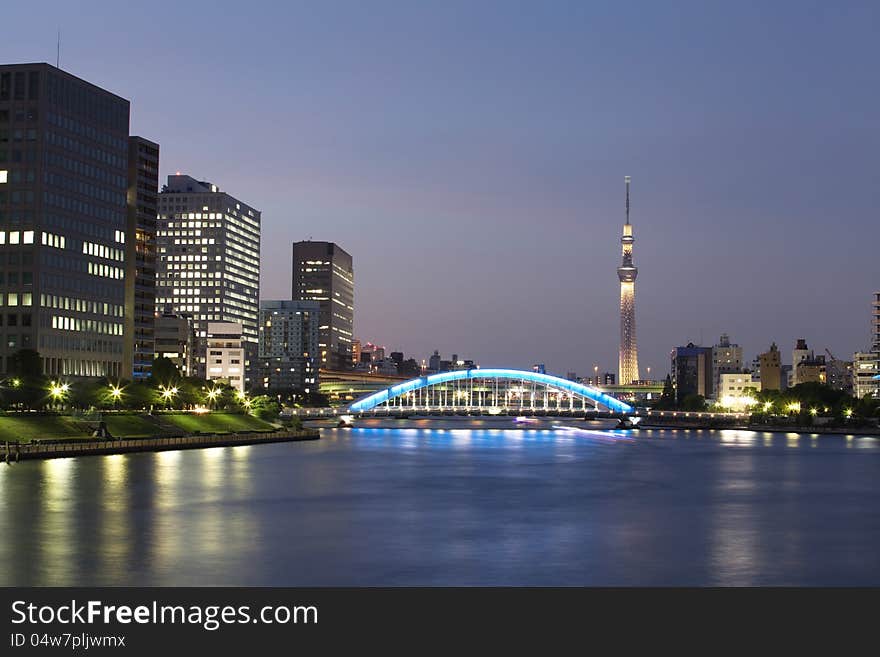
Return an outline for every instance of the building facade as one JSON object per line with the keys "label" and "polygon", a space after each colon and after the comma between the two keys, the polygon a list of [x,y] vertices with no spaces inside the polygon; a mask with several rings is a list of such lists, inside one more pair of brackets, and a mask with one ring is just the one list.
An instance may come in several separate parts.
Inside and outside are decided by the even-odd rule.
{"label": "building facade", "polygon": [[188,316],[174,312],[169,308],[161,314],[157,314],[154,321],[154,358],[165,358],[171,361],[178,369],[183,376],[191,376],[193,368],[192,360],[195,343],[195,335],[192,323]]}
{"label": "building facade", "polygon": [[242,324],[235,322],[207,322],[207,341],[206,348],[207,358],[206,377],[208,381],[227,384],[237,391],[243,393],[245,389],[245,356],[243,346],[243,335]]}
{"label": "building facade", "polygon": [[675,348],[672,353],[671,374],[677,403],[681,403],[689,395],[700,395],[706,398],[713,397],[713,347],[699,347],[690,342],[687,346]]}
{"label": "building facade", "polygon": [[804,338],[798,338],[792,353],[792,362],[791,369],[788,381],[788,387],[792,387],[802,382],[798,378],[798,367],[801,362],[807,360],[814,358],[813,352],[809,349]]}
{"label": "building facade", "polygon": [[617,268],[617,272],[620,284],[620,336],[618,381],[623,385],[628,385],[636,381],[640,380],[638,362],[635,315],[635,283],[639,270],[633,265],[633,248],[634,240],[630,218],[630,176],[625,176],[626,192],[626,218],[621,239],[622,251],[622,264]]}
{"label": "building facade", "polygon": [[[157,306],[170,306],[173,312],[191,316],[196,337],[193,371],[194,375],[207,379],[207,343],[209,322],[231,322],[241,324],[246,371],[251,360],[256,361],[258,346],[258,333],[261,213],[209,182],[199,181],[187,175],[170,175],[159,196],[159,215],[157,225]],[[245,371],[245,386],[249,374]]]}
{"label": "building facade", "polygon": [[352,353],[354,306],[354,280],[353,261],[351,255],[333,242],[302,241],[294,243],[292,249],[292,298],[298,300],[308,300],[320,302],[319,341],[320,368],[335,370],[348,370],[352,368]]}
{"label": "building facade", "polygon": [[285,395],[310,394],[318,390],[320,304],[318,301],[282,300],[263,300],[260,305],[259,328],[259,386],[264,393]]}
{"label": "building facade", "polygon": [[123,377],[137,380],[149,377],[155,348],[154,337],[156,274],[156,223],[158,211],[159,145],[136,135],[129,138],[128,169],[127,220],[125,243],[125,291],[123,371]]}
{"label": "building facade", "polygon": [[123,377],[124,318],[124,255],[127,221],[129,101],[47,64],[0,65],[0,321],[0,371],[6,372],[10,356],[22,348],[39,351],[43,373],[55,375]]}
{"label": "building facade", "polygon": [[740,372],[720,373],[718,386],[716,390],[716,400],[724,407],[739,411],[744,410],[756,402],[754,394],[761,390],[761,382],[752,380],[750,373]]}
{"label": "building facade", "polygon": [[768,351],[759,355],[759,367],[762,390],[778,390],[782,389],[782,370],[780,353],[774,341]]}
{"label": "building facade", "polygon": [[736,344],[731,344],[728,334],[722,334],[718,343],[713,346],[713,388],[716,392],[716,398],[719,398],[720,380],[722,374],[727,373],[739,373],[743,371],[743,348]]}
{"label": "building facade", "polygon": [[856,398],[861,399],[867,396],[877,397],[880,398],[880,381],[876,378],[880,372],[880,359],[877,352],[857,352],[854,354],[853,369],[853,393]]}

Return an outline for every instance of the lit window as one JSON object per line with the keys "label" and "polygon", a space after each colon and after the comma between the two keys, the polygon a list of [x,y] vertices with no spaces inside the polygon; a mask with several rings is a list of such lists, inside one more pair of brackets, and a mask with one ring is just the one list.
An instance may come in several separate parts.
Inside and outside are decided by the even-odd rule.
{"label": "lit window", "polygon": [[23,231],[23,244],[33,244],[34,238],[34,231],[30,230],[31,231]]}
{"label": "lit window", "polygon": [[6,170],[0,170],[0,184],[4,184],[7,183],[8,177],[8,171]]}

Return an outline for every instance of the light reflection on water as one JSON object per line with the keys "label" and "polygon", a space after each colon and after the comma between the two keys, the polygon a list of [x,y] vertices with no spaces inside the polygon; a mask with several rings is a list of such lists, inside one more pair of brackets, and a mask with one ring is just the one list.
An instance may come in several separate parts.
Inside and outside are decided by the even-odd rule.
{"label": "light reflection on water", "polygon": [[216,585],[609,584],[751,585],[770,584],[880,584],[880,484],[880,443],[876,438],[725,430],[695,432],[645,429],[631,431],[555,419],[511,431],[502,420],[485,420],[468,429],[459,421],[419,421],[410,426],[372,420],[350,430],[325,429],[322,441],[28,462],[0,467],[0,585]]}

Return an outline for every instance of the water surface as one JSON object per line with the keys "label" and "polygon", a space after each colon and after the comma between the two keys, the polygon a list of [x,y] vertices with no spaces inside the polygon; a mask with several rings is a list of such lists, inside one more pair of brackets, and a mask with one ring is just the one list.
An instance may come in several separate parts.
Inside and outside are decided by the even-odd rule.
{"label": "water surface", "polygon": [[0,468],[0,585],[29,585],[833,585],[880,584],[880,441],[873,437],[804,435],[739,431],[609,430],[580,423],[574,429],[546,420],[529,430],[499,429],[509,421],[486,420],[468,429],[458,420],[416,422],[410,429],[378,422],[350,430],[324,429],[321,441],[25,462]]}

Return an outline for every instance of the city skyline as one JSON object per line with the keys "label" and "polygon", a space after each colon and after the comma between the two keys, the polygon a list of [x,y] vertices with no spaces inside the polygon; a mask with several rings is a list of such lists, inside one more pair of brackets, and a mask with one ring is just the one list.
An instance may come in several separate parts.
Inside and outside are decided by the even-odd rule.
{"label": "city skyline", "polygon": [[[668,370],[670,348],[692,341],[709,347],[725,332],[751,357],[776,342],[785,353],[800,336],[843,357],[870,345],[870,298],[880,277],[876,248],[878,191],[871,178],[878,138],[871,128],[879,97],[864,81],[875,51],[868,27],[877,11],[865,2],[808,23],[783,3],[772,8],[697,9],[695,19],[656,8],[591,10],[565,5],[533,9],[535,26],[514,17],[489,25],[496,8],[381,9],[372,17],[353,6],[343,16],[329,9],[271,11],[242,28],[254,46],[214,78],[200,73],[217,54],[187,41],[173,22],[163,26],[150,48],[152,66],[131,76],[139,47],[56,6],[63,35],[61,68],[132,101],[131,134],[144,134],[162,145],[160,179],[178,170],[221,183],[265,212],[262,298],[288,297],[290,243],[310,238],[337,242],[358,260],[358,309],[354,333],[412,354],[466,352],[483,364],[527,367],[543,361],[551,372],[613,370],[617,351],[617,253],[620,175],[631,174],[639,181],[640,268],[652,274],[639,287],[639,355],[655,379]],[[4,44],[3,61],[54,61],[55,33],[14,7],[9,18],[21,26]],[[240,109],[202,100],[221,96],[230,84],[262,101]],[[237,9],[204,18],[220,32],[236,23]],[[441,43],[455,37],[461,54],[439,57]],[[259,32],[278,35],[278,24],[292,30],[294,39],[258,39]],[[531,37],[526,59],[505,47]],[[124,8],[118,21],[147,16],[144,10]],[[736,43],[725,37],[728,21],[738,28]],[[119,48],[118,61],[106,61],[106,48]],[[227,148],[246,155],[224,160]],[[188,17],[200,9],[176,9]],[[488,29],[493,46],[480,39]],[[770,29],[784,20],[789,30]]]}

